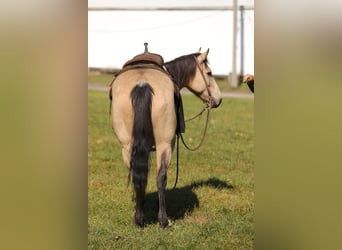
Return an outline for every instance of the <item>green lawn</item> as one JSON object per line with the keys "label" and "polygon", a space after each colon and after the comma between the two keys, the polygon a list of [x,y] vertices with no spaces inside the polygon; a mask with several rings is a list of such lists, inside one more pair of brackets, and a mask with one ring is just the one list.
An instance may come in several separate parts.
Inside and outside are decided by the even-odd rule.
{"label": "green lawn", "polygon": [[[132,200],[132,187],[127,185],[127,169],[123,163],[120,146],[112,130],[109,115],[109,103],[106,92],[88,91],[88,249],[252,249],[254,236],[254,106],[253,99],[232,99],[224,98],[220,107],[211,113],[208,131],[203,146],[196,152],[187,151],[181,144],[179,178],[176,190],[172,188],[175,180],[176,152],[174,152],[172,162],[168,172],[168,181],[166,197],[166,206],[169,217],[172,221],[172,225],[167,229],[161,229],[157,220],[157,198],[155,156],[152,152],[147,195],[147,200],[145,204],[145,220],[148,224],[143,230],[136,228],[133,224],[134,204]],[[205,116],[187,124],[187,128],[184,138],[191,145],[197,144],[205,122]],[[183,99],[185,110],[185,117],[190,118],[201,110],[203,103],[192,95],[184,95]]]}

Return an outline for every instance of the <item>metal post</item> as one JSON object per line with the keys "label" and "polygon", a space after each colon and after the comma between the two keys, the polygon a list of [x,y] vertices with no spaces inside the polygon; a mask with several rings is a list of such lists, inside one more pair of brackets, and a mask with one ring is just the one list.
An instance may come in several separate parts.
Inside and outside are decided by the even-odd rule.
{"label": "metal post", "polygon": [[237,38],[237,13],[238,9],[237,0],[234,0],[233,3],[233,39],[232,64],[232,73],[230,81],[233,88],[235,88],[238,86],[236,70],[236,56]]}
{"label": "metal post", "polygon": [[[241,28],[240,33],[241,31],[241,37],[240,35],[241,40],[240,42],[241,50],[240,67],[240,78],[243,77],[244,73],[244,6],[240,6]],[[243,79],[239,79],[239,84],[241,84],[242,80]]]}

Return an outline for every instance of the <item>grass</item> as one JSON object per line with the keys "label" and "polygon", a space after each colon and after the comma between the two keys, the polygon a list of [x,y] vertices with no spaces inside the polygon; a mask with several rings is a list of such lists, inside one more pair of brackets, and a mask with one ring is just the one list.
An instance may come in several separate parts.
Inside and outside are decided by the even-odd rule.
{"label": "grass", "polygon": [[104,86],[109,86],[109,85],[112,81],[114,78],[114,73],[102,73],[95,71],[89,71],[88,74],[88,83],[96,84]]}
{"label": "grass", "polygon": [[[203,146],[196,152],[187,151],[181,144],[180,151],[180,163],[179,178],[176,190],[172,188],[175,178],[176,155],[174,151],[171,165],[168,171],[168,181],[166,197],[166,205],[168,214],[173,224],[166,230],[160,228],[157,219],[157,199],[155,156],[152,152],[145,210],[145,217],[147,225],[143,230],[136,228],[133,224],[134,204],[132,200],[132,187],[127,185],[127,176],[128,172],[122,160],[120,146],[111,129],[111,124],[108,113],[109,105],[106,92],[88,91],[88,100],[88,249],[252,249],[254,236],[254,175],[253,171],[254,163],[254,124],[253,99],[224,99],[220,107],[212,111],[208,131]],[[198,143],[204,125],[205,117],[186,124],[187,128],[184,137],[187,143],[193,146]],[[192,95],[184,95],[183,100],[186,118],[191,117],[201,110],[203,104]]]}

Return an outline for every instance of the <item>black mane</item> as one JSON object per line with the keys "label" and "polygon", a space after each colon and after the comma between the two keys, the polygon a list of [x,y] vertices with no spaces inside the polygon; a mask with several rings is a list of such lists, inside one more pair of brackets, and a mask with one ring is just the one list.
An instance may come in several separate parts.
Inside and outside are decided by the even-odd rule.
{"label": "black mane", "polygon": [[[180,89],[183,87],[195,77],[196,69],[196,63],[194,59],[196,56],[196,58],[202,53],[194,53],[192,54],[191,54],[179,57],[171,61],[165,63],[164,65],[169,73],[172,77],[173,81],[177,84]],[[207,63],[207,60],[205,60],[205,63]]]}

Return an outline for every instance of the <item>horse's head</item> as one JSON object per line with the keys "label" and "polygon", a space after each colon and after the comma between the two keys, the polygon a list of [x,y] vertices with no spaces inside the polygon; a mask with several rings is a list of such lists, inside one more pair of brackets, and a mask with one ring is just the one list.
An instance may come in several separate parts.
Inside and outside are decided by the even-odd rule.
{"label": "horse's head", "polygon": [[209,52],[209,48],[206,52],[202,53],[198,52],[188,55],[182,56],[164,64],[168,72],[169,72],[173,79],[180,89],[184,87],[188,88],[188,89],[205,102],[206,102],[211,106],[209,107],[215,108],[219,106],[222,100],[221,97],[221,93],[211,72],[211,70],[208,64],[207,56]]}
{"label": "horse's head", "polygon": [[208,61],[207,57],[209,52],[209,48],[206,52],[202,53],[199,52],[194,54],[194,60],[196,65],[196,69],[195,74],[192,80],[188,84],[187,88],[189,89],[202,100],[210,104],[211,107],[214,108],[218,107],[221,103],[222,99],[220,90],[213,76],[210,68],[208,65]]}

